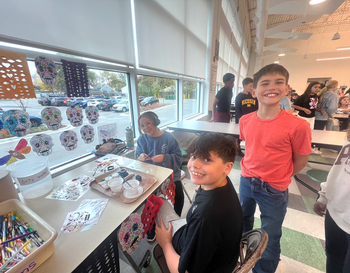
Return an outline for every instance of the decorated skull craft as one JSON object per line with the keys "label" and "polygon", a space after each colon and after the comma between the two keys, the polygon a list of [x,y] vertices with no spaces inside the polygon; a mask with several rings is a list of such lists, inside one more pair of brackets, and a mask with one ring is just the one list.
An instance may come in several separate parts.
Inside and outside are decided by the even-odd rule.
{"label": "decorated skull craft", "polygon": [[131,254],[137,249],[141,242],[143,225],[141,222],[141,217],[138,213],[133,213],[122,223],[118,236],[119,237],[119,241],[122,247],[123,247],[123,251],[125,251],[129,254]]}
{"label": "decorated skull craft", "polygon": [[30,133],[31,126],[30,117],[28,113],[22,110],[7,110],[9,111],[5,111],[2,115],[2,120],[4,128],[9,130],[10,133],[15,136],[22,137]]}
{"label": "decorated skull craft", "polygon": [[67,117],[70,122],[72,126],[77,127],[83,124],[83,116],[82,109],[78,106],[74,106],[76,107],[68,107],[66,111]]}
{"label": "decorated skull craft", "polygon": [[77,148],[77,144],[78,140],[77,135],[74,131],[68,130],[70,131],[64,131],[60,136],[61,145],[64,146],[67,151],[71,151]]}
{"label": "decorated skull craft", "polygon": [[52,107],[45,107],[41,112],[41,114],[43,121],[47,126],[50,130],[57,130],[62,127],[62,123],[61,123],[63,119],[62,120],[61,112],[58,108]]}
{"label": "decorated skull craft", "polygon": [[83,140],[85,144],[89,144],[89,143],[93,142],[95,133],[94,132],[94,128],[92,126],[88,125],[85,125],[80,129],[80,133]]}
{"label": "decorated skull craft", "polygon": [[85,110],[86,116],[90,124],[94,124],[98,123],[99,117],[99,112],[96,106],[89,106],[85,108]]}
{"label": "decorated skull craft", "polygon": [[53,61],[45,57],[37,56],[35,59],[35,65],[38,73],[43,83],[51,86],[55,84],[56,83],[56,79],[57,73],[56,67]]}
{"label": "decorated skull craft", "polygon": [[54,146],[52,138],[49,135],[45,134],[39,134],[34,136],[33,136],[30,141],[30,143],[32,147],[34,152],[36,152],[38,156],[47,156],[52,153],[52,147]]}

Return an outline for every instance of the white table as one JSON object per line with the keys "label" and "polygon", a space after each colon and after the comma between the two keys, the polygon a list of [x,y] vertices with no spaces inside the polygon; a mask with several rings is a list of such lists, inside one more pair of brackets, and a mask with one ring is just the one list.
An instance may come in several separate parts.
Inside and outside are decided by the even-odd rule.
{"label": "white table", "polygon": [[[239,135],[239,125],[232,123],[214,123],[203,121],[196,121],[182,120],[169,125],[167,129],[193,133],[212,132],[216,132],[220,133],[229,134],[238,137]],[[346,132],[327,131],[317,130],[312,130],[312,144],[319,146],[317,147],[332,149],[340,151],[346,139]]]}
{"label": "white table", "polygon": [[[25,204],[51,225],[58,232],[58,236],[55,242],[55,251],[53,255],[36,270],[36,273],[59,272],[72,272],[94,250],[132,213],[144,202],[151,193],[155,190],[174,172],[170,169],[144,163],[137,161],[142,171],[147,172],[153,175],[157,178],[157,182],[144,194],[139,199],[133,203],[129,204],[122,203],[114,199],[110,199],[98,223],[86,231],[82,232],[64,233],[60,231],[67,214],[77,209],[83,199],[109,198],[96,190],[91,189],[76,202],[46,199],[45,196],[30,200],[25,200]],[[63,183],[81,174],[92,175],[89,171],[96,166],[96,162],[91,162],[59,176],[53,179],[55,189]],[[120,157],[123,161],[117,160],[124,167],[132,166],[136,161],[131,159]]]}
{"label": "white table", "polygon": [[349,115],[347,114],[335,114],[331,117],[339,119],[348,119],[349,117]]}

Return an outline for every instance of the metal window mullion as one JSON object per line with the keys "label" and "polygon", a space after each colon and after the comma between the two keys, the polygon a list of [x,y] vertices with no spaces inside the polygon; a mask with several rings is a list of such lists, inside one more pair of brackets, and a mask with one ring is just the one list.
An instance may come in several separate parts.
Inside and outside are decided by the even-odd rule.
{"label": "metal window mullion", "polygon": [[178,79],[177,82],[177,108],[177,121],[182,120],[183,118],[183,81],[182,79]]}

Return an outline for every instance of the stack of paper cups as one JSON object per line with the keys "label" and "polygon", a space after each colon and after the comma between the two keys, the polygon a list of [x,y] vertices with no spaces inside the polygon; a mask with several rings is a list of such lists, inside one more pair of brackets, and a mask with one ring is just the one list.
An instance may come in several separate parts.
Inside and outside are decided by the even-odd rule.
{"label": "stack of paper cups", "polygon": [[0,170],[0,203],[7,200],[12,199],[18,199],[19,201],[19,197],[13,181],[9,171],[5,170]]}

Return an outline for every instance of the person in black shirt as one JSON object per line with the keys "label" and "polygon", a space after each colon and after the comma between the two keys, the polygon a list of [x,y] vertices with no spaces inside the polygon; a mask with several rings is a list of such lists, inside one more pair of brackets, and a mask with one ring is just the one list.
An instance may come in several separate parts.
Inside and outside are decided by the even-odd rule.
{"label": "person in black shirt", "polygon": [[161,220],[161,227],[156,227],[157,240],[163,251],[170,272],[183,272],[219,273],[232,272],[238,261],[241,237],[243,229],[243,215],[237,194],[228,176],[234,164],[236,149],[235,141],[233,137],[217,133],[204,133],[192,142],[186,150],[191,156],[188,166],[192,182],[200,186],[186,217],[187,223],[176,232],[172,238],[172,227],[170,223],[168,231]]}
{"label": "person in black shirt", "polygon": [[230,119],[231,117],[230,113],[230,109],[232,97],[232,89],[234,85],[235,76],[231,73],[226,73],[223,77],[224,87],[220,89],[216,95],[215,100],[214,98],[212,113],[212,118],[209,122],[221,122],[230,123]]}
{"label": "person in black shirt", "polygon": [[242,82],[243,88],[243,92],[239,93],[236,97],[235,102],[235,123],[238,124],[241,117],[244,115],[255,111],[258,110],[258,103],[257,98],[253,98],[251,94],[251,90],[253,89],[253,79],[249,78],[245,78]]}
{"label": "person in black shirt", "polygon": [[315,111],[317,110],[317,106],[318,100],[317,94],[320,90],[320,86],[321,86],[319,82],[315,81],[310,83],[304,93],[296,100],[292,106],[295,109],[299,111],[298,116],[306,120],[310,125],[311,130],[315,129],[314,128],[315,118]]}

